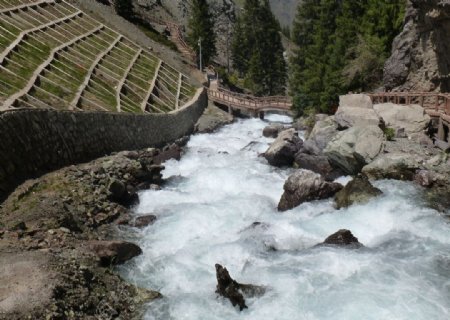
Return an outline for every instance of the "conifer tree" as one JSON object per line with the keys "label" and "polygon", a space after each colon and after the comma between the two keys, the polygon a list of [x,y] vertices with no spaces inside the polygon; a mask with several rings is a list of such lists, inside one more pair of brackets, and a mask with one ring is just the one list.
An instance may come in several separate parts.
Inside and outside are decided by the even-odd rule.
{"label": "conifer tree", "polygon": [[199,41],[201,42],[202,56],[202,64],[204,66],[210,63],[212,59],[216,54],[216,36],[214,32],[214,22],[212,14],[210,12],[207,0],[191,0],[191,15],[188,24],[189,33],[187,39],[190,45],[196,52],[198,57],[200,52]]}
{"label": "conifer tree", "polygon": [[283,49],[281,41],[281,27],[271,11],[268,0],[246,0],[244,6],[244,11],[237,24],[236,24],[232,49],[233,65],[241,74],[245,76],[246,82],[256,95],[266,95],[283,94],[285,90],[286,76],[286,63],[283,56]]}
{"label": "conifer tree", "polygon": [[299,46],[291,60],[290,91],[294,98],[294,107],[300,115],[309,108],[322,112],[329,112],[337,105],[338,95],[351,91],[370,90],[380,84],[384,62],[390,53],[392,40],[399,32],[401,27],[405,5],[405,0],[304,0],[299,6],[295,20],[291,39]]}

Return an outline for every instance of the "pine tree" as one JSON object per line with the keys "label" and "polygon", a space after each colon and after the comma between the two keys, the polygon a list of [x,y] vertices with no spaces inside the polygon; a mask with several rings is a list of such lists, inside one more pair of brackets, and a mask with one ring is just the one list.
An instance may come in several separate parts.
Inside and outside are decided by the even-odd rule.
{"label": "pine tree", "polygon": [[246,0],[243,14],[236,25],[232,49],[233,65],[239,72],[245,76],[246,81],[255,95],[266,95],[283,94],[285,90],[286,76],[286,63],[283,56],[283,49],[281,41],[281,27],[271,11],[268,0]]}
{"label": "pine tree", "polygon": [[209,10],[209,6],[207,0],[192,0],[191,5],[191,15],[188,24],[189,33],[187,38],[188,42],[196,52],[199,57],[200,50],[199,43],[201,41],[202,57],[202,65],[204,66],[210,63],[212,59],[216,54],[216,36],[214,32],[214,21],[212,15]]}

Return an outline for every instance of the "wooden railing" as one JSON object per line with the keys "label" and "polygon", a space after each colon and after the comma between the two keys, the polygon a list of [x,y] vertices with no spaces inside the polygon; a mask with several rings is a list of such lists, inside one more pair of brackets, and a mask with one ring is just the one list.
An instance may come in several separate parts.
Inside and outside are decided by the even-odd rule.
{"label": "wooden railing", "polygon": [[249,110],[254,111],[261,111],[267,109],[289,111],[292,106],[292,101],[290,97],[280,96],[258,97],[253,96],[244,94],[241,94],[222,89],[217,90],[208,90],[208,95],[209,99],[215,102],[219,103],[236,108]]}
{"label": "wooden railing", "polygon": [[403,104],[407,105],[412,104],[418,104],[422,106],[430,116],[441,117],[448,119],[450,119],[450,94],[443,93],[423,92],[382,92],[378,93],[367,94],[371,97],[373,104],[391,102],[397,104]]}

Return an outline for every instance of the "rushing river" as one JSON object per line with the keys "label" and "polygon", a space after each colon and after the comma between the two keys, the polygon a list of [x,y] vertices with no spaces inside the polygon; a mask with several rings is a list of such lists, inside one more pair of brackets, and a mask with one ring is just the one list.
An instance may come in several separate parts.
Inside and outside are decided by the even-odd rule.
{"label": "rushing river", "polygon": [[[158,216],[157,222],[134,235],[145,253],[121,269],[123,274],[138,285],[160,291],[165,297],[150,304],[144,319],[190,319],[194,320],[233,319],[315,319],[358,320],[403,319],[450,320],[450,223],[435,211],[426,208],[420,198],[420,190],[409,183],[394,181],[379,181],[375,183],[385,194],[365,205],[356,205],[340,211],[334,209],[332,199],[307,203],[284,213],[278,213],[276,207],[283,190],[283,185],[291,170],[272,168],[259,154],[265,151],[272,139],[262,137],[262,130],[267,123],[257,119],[239,121],[213,134],[202,134],[193,136],[181,161],[170,160],[167,164],[163,176],[171,181],[160,191],[145,191],[140,194],[141,202],[136,209],[136,215],[152,213]],[[238,282],[264,285],[270,288],[262,298],[247,299],[248,309],[240,312],[227,300],[216,296],[215,262],[224,265]],[[310,248],[341,228],[349,229],[366,247],[359,250],[332,248]],[[271,120],[287,120],[280,116],[272,116]],[[255,227],[248,227],[255,221],[263,223]]]}

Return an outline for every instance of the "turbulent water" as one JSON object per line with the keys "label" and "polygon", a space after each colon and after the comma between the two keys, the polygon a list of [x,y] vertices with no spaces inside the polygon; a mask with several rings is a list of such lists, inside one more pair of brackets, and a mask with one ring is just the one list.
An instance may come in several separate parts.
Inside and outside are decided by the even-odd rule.
{"label": "turbulent water", "polygon": [[[148,305],[144,319],[259,319],[407,319],[450,320],[450,222],[422,204],[418,188],[409,183],[394,181],[379,181],[375,183],[385,194],[366,205],[355,205],[348,209],[336,211],[331,200],[307,203],[285,213],[278,213],[276,207],[282,193],[284,181],[292,171],[270,167],[260,155],[272,140],[262,137],[262,129],[267,124],[259,119],[238,121],[213,134],[193,135],[181,161],[168,161],[163,175],[171,181],[160,191],[145,191],[140,194],[141,202],[135,214],[155,213],[158,217],[157,223],[137,233],[137,240],[145,253],[122,269],[123,274],[138,285],[160,291],[165,297]],[[238,282],[268,286],[269,290],[262,298],[247,299],[248,309],[240,312],[227,300],[216,296],[215,262],[224,265]],[[358,251],[335,248],[310,248],[341,228],[350,229],[366,247]],[[248,226],[257,221],[263,223],[253,228]],[[271,120],[287,120],[279,116],[273,116]]]}

